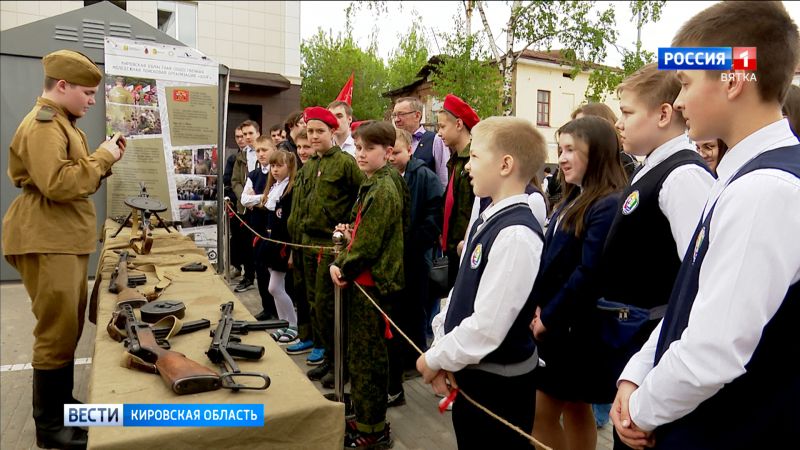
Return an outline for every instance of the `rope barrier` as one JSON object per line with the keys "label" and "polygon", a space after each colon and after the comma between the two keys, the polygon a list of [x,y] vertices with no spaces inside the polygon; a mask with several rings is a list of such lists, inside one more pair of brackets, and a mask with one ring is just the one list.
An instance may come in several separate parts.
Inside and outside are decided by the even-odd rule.
{"label": "rope barrier", "polygon": [[299,248],[305,248],[329,252],[333,252],[334,247],[330,246],[308,245],[297,244],[275,240],[270,238],[264,237],[249,226],[244,219],[242,219],[230,205],[229,203],[226,203],[226,207],[229,212],[239,220],[241,224],[251,231],[255,236],[262,240],[278,244],[282,244],[290,247]]}
{"label": "rope barrier", "polygon": [[[488,415],[532,442],[540,449],[545,450],[552,450],[552,448],[543,444],[530,434],[498,415],[476,401],[460,388],[457,391],[468,401]],[[296,244],[280,241],[264,237],[251,228],[233,209],[228,202],[225,207],[247,228],[256,236],[263,240],[292,247],[317,249],[320,251],[334,251],[334,247],[316,246]],[[377,303],[365,290],[359,283],[353,283],[392,326],[420,355],[425,354],[383,310]]]}

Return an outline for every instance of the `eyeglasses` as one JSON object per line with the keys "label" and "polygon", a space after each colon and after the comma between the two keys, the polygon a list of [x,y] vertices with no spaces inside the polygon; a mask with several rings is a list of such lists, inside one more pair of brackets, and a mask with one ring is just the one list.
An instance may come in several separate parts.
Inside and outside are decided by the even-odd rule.
{"label": "eyeglasses", "polygon": [[394,119],[400,116],[404,116],[409,114],[413,114],[417,112],[418,111],[410,111],[406,112],[392,113],[390,117],[393,119]]}

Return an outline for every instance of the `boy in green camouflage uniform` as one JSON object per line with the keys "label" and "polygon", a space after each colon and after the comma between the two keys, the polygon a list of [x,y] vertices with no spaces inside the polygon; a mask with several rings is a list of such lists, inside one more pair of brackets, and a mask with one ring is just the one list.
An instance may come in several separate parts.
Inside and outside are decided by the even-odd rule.
{"label": "boy in green camouflage uniform", "polygon": [[[327,109],[319,107],[309,107],[304,112],[308,138],[315,153],[303,167],[296,183],[297,195],[293,199],[292,211],[303,211],[295,218],[291,218],[290,224],[295,234],[300,235],[300,244],[324,247],[330,247],[332,233],[337,224],[347,221],[364,176],[351,156],[345,153],[337,146],[332,146],[332,133],[338,125],[336,118]],[[320,364],[318,368],[309,371],[309,379],[320,380],[331,368],[333,345],[334,308],[333,285],[326,269],[333,261],[333,255],[328,251],[304,249],[302,253],[302,262],[293,260],[293,264],[301,264],[311,312],[311,322],[317,349],[312,352],[307,361],[310,365]]]}
{"label": "boy in green camouflage uniform", "polygon": [[330,268],[331,278],[338,287],[350,287],[348,306],[348,363],[351,381],[351,396],[356,419],[348,423],[345,448],[388,448],[391,444],[389,427],[385,420],[387,404],[388,358],[386,339],[391,337],[388,322],[353,283],[358,283],[387,313],[391,315],[391,299],[404,287],[403,246],[403,196],[399,193],[392,175],[393,168],[386,164],[395,141],[395,131],[390,123],[376,122],[358,128],[355,135],[357,164],[367,176],[359,190],[357,203],[353,208],[354,222],[352,226],[341,224],[336,229],[343,232],[349,243]]}

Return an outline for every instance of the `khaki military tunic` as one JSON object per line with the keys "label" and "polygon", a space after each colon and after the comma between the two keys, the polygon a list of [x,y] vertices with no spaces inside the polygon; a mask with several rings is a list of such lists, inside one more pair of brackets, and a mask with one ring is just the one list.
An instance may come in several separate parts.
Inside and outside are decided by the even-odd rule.
{"label": "khaki military tunic", "polygon": [[97,191],[103,178],[109,175],[115,158],[108,150],[100,149],[89,155],[86,135],[76,125],[67,111],[55,102],[38,97],[35,107],[21,122],[10,145],[8,175],[15,186],[23,190],[12,203],[3,219],[3,233],[2,242],[4,255],[17,255],[35,253],[87,254],[95,252],[97,241],[95,208],[89,196]]}

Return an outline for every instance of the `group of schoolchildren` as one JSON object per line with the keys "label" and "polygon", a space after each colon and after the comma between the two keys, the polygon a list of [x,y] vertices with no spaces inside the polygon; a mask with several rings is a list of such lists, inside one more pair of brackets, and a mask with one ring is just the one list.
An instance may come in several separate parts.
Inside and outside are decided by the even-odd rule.
{"label": "group of schoolchildren", "polygon": [[[699,70],[660,71],[651,63],[628,77],[619,85],[620,118],[583,109],[557,131],[560,201],[552,206],[537,180],[547,155],[546,141],[529,120],[497,116],[481,120],[465,101],[448,94],[437,118],[439,137],[450,150],[446,187],[413,153],[411,134],[386,122],[368,121],[353,129],[355,159],[333,143],[340,122],[327,108],[307,107],[302,117],[306,129],[290,134],[297,153],[273,149],[269,157],[258,154],[262,169],[252,171],[242,201],[264,206],[263,223],[269,236],[306,246],[300,249],[265,243],[263,256],[279,315],[291,326],[274,334],[278,342],[314,342],[332,362],[333,286],[342,287],[346,308],[346,367],[355,418],[346,423],[346,448],[386,448],[392,444],[386,413],[387,404],[402,393],[402,371],[408,348],[366,297],[373,298],[390,317],[402,318],[413,280],[428,276],[432,247],[440,248],[448,258],[451,289],[439,314],[432,319],[433,341],[415,366],[437,394],[446,395],[458,387],[488,409],[555,449],[595,449],[598,435],[591,404],[611,403],[615,448],[721,449],[785,447],[800,418],[800,375],[784,365],[798,354],[794,321],[800,309],[800,207],[800,144],[782,110],[800,55],[798,29],[780,2],[725,2],[714,5],[686,22],[672,42],[679,47],[757,46],[759,57],[756,82]],[[459,396],[451,408],[459,448],[529,448],[532,442]],[[282,284],[289,266],[293,268],[298,319]],[[337,257],[328,250],[334,229],[345,235],[346,244]],[[326,367],[309,377],[319,379],[331,369]]]}

